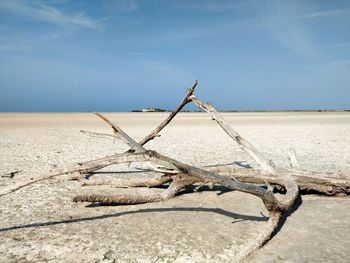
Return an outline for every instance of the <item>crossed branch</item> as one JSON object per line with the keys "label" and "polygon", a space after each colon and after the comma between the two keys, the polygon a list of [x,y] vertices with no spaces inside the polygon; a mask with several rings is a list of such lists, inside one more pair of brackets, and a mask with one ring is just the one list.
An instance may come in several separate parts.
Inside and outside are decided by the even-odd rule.
{"label": "crossed branch", "polygon": [[[104,204],[114,204],[125,205],[164,201],[174,197],[182,190],[190,185],[196,184],[200,187],[205,184],[219,184],[231,190],[235,190],[254,195],[261,199],[269,213],[269,218],[266,228],[249,244],[240,251],[233,260],[237,262],[246,257],[265,243],[271,236],[277,227],[281,214],[285,212],[293,205],[299,194],[299,190],[303,192],[315,192],[328,195],[350,195],[350,182],[348,178],[328,173],[318,173],[307,171],[297,170],[298,164],[294,149],[290,149],[289,156],[291,169],[283,169],[275,166],[272,160],[269,160],[227,123],[223,117],[215,109],[212,105],[204,103],[193,95],[198,82],[196,81],[187,91],[185,96],[176,109],[157,127],[141,141],[137,142],[110,120],[100,113],[94,113],[112,128],[113,134],[109,134],[86,131],[80,131],[89,136],[112,139],[119,139],[128,145],[131,149],[124,153],[119,153],[94,160],[68,166],[57,169],[1,189],[0,196],[3,196],[40,181],[46,180],[66,174],[88,174],[108,166],[115,164],[138,162],[142,162],[146,164],[150,171],[161,173],[160,177],[148,179],[126,180],[93,180],[83,183],[83,186],[111,185],[117,187],[146,187],[150,188],[168,183],[169,187],[161,192],[146,188],[147,191],[113,195],[99,194],[78,195],[72,199],[76,202],[96,202]],[[256,161],[259,167],[258,169],[242,169],[223,167],[219,168],[207,167],[201,168],[186,164],[144,147],[148,142],[160,136],[160,133],[182,109],[187,103],[193,103],[199,108],[208,113],[229,136],[246,152]],[[285,189],[285,195],[279,200],[273,192],[273,188]]]}

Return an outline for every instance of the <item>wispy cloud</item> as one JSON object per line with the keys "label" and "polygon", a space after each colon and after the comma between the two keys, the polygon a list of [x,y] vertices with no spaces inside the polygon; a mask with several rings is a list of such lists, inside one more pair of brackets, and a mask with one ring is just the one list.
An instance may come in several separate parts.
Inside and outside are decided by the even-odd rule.
{"label": "wispy cloud", "polygon": [[9,51],[24,51],[29,50],[33,48],[33,45],[30,43],[26,43],[17,38],[8,38],[0,37],[0,52]]}
{"label": "wispy cloud", "polygon": [[288,48],[300,57],[305,59],[309,59],[315,57],[315,49],[313,44],[311,40],[307,34],[306,34],[301,25],[294,23],[291,21],[274,21],[270,27],[270,31],[275,38],[283,45]]}
{"label": "wispy cloud", "polygon": [[156,73],[156,74],[160,76],[164,76],[164,75],[169,77],[172,76],[176,78],[187,80],[191,81],[191,80],[195,79],[192,75],[179,67],[168,62],[163,60],[153,60],[150,59],[146,60],[141,60],[139,63],[144,66],[149,70]]}
{"label": "wispy cloud", "polygon": [[174,1],[171,5],[178,7],[176,8],[189,9],[200,11],[215,12],[221,12],[230,11],[236,9],[237,9],[238,3],[238,2],[230,0],[214,0],[216,1],[211,0],[191,1],[186,0],[184,1]]}
{"label": "wispy cloud", "polygon": [[300,18],[311,19],[325,17],[331,17],[345,15],[350,14],[350,10],[336,9],[334,10],[329,10],[316,12],[304,14],[300,16]]}
{"label": "wispy cloud", "polygon": [[113,11],[124,12],[131,12],[136,10],[140,7],[140,3],[136,0],[109,0],[106,5],[106,7],[113,10]]}
{"label": "wispy cloud", "polygon": [[350,42],[342,42],[340,43],[334,43],[326,45],[319,46],[318,48],[323,49],[337,49],[350,50]]}
{"label": "wispy cloud", "polygon": [[134,51],[130,52],[125,52],[125,54],[138,57],[153,57],[154,55],[153,53],[145,52]]}
{"label": "wispy cloud", "polygon": [[338,61],[333,61],[331,64],[332,67],[339,68],[350,68],[350,60],[336,60]]}
{"label": "wispy cloud", "polygon": [[158,42],[184,41],[186,40],[223,34],[224,33],[231,33],[241,31],[253,30],[259,28],[259,29],[266,26],[266,23],[259,18],[247,18],[231,21],[222,21],[214,23],[205,23],[190,25],[186,28],[179,29],[175,30],[169,30],[164,34],[160,37],[155,39]]}
{"label": "wispy cloud", "polygon": [[72,26],[89,28],[94,29],[101,29],[103,26],[101,22],[88,17],[82,13],[66,14],[54,7],[42,4],[39,2],[25,2],[17,0],[5,0],[0,2],[0,10],[16,15],[20,16],[29,20],[45,22],[51,23],[63,26]]}
{"label": "wispy cloud", "polygon": [[290,50],[301,58],[307,60],[313,59],[317,57],[314,45],[312,39],[308,33],[302,20],[303,19],[298,19],[298,14],[305,9],[304,5],[298,3],[282,1],[275,1],[272,5],[269,13],[264,17],[269,25],[268,27],[271,34],[278,42]]}

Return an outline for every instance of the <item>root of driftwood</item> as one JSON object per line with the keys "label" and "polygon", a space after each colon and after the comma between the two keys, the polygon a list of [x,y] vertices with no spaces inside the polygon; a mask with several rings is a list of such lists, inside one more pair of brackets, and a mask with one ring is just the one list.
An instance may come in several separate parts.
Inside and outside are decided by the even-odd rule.
{"label": "root of driftwood", "polygon": [[264,229],[252,240],[247,244],[246,243],[245,247],[236,254],[234,259],[233,262],[239,262],[246,258],[255,251],[261,247],[269,240],[276,229],[277,229],[280,218],[282,213],[280,212],[273,212],[275,213],[270,213],[268,222],[267,223]]}
{"label": "root of driftwood", "polygon": [[[197,85],[197,80],[188,91],[178,106],[165,120],[140,142],[134,140],[119,127],[100,113],[94,113],[111,127],[114,135],[82,131],[86,135],[112,139],[117,138],[129,145],[131,149],[125,153],[108,156],[94,160],[73,165],[60,169],[56,169],[35,177],[31,177],[4,188],[0,190],[0,196],[6,195],[34,183],[53,178],[61,175],[78,173],[87,174],[113,164],[139,162],[146,163],[150,170],[165,174],[159,178],[132,180],[92,181],[86,182],[84,186],[112,185],[118,187],[149,187],[129,194],[95,194],[77,195],[72,200],[76,202],[88,202],[106,204],[125,205],[164,201],[172,198],[187,186],[197,183],[201,185],[207,184],[211,185],[218,184],[232,190],[236,190],[250,194],[260,198],[268,211],[270,216],[266,228],[252,241],[239,252],[233,260],[238,261],[248,256],[270,239],[278,224],[281,215],[292,206],[299,195],[299,191],[304,192],[315,192],[329,195],[350,194],[350,181],[347,177],[338,178],[328,174],[314,173],[300,170],[296,170],[299,165],[297,161],[294,149],[289,152],[290,165],[293,170],[287,170],[276,167],[273,162],[261,154],[253,145],[230,126],[213,106],[202,102],[193,95],[195,89]],[[208,113],[231,138],[258,163],[260,169],[236,169],[224,167],[217,168],[213,167],[200,168],[186,164],[154,151],[148,150],[143,145],[159,136],[160,131],[169,123],[184,106],[191,102],[198,107]],[[280,200],[272,191],[256,184],[261,184],[273,187],[283,188],[286,192]],[[170,182],[166,190],[148,188],[164,184]]]}

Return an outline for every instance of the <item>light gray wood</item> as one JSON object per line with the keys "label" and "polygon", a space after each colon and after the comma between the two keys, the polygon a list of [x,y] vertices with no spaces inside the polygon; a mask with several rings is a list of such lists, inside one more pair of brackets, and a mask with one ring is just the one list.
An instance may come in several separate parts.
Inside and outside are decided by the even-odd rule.
{"label": "light gray wood", "polygon": [[148,135],[142,140],[138,143],[142,146],[151,140],[158,136],[159,132],[168,124],[169,124],[171,120],[175,117],[177,113],[181,111],[184,106],[190,102],[191,102],[190,97],[193,93],[198,83],[197,79],[189,89],[188,89],[185,96],[178,106],[165,120]]}
{"label": "light gray wood", "polygon": [[114,132],[116,136],[118,135],[120,139],[127,143],[135,152],[145,152],[145,148],[143,147],[126,134],[126,133],[111,121],[101,114],[102,113],[95,112],[94,114],[101,118],[103,120],[109,125],[110,125]]}
{"label": "light gray wood", "polygon": [[290,165],[292,168],[299,167],[299,164],[297,159],[295,150],[294,148],[290,148],[288,152],[288,158],[290,162]]}
{"label": "light gray wood", "polygon": [[[299,187],[301,191],[322,193],[327,195],[350,194],[349,177],[323,173],[316,173],[295,169],[297,163],[294,151],[295,161],[290,158],[293,169],[287,170],[276,167],[257,150],[253,145],[234,130],[211,105],[203,103],[192,94],[197,84],[196,81],[187,92],[185,97],[174,111],[153,131],[139,143],[134,140],[119,127],[100,113],[94,113],[112,127],[116,136],[103,134],[106,137],[116,137],[129,145],[132,149],[125,153],[111,155],[94,160],[66,166],[59,169],[51,170],[36,177],[32,177],[0,189],[0,196],[3,196],[35,183],[57,177],[64,174],[89,173],[113,164],[137,162],[156,164],[148,166],[151,170],[167,174],[159,178],[152,178],[145,180],[141,180],[115,183],[117,187],[154,187],[170,181],[170,185],[166,190],[146,189],[140,192],[134,192],[130,194],[120,194],[108,195],[104,194],[86,195],[79,195],[73,198],[77,202],[98,202],[106,204],[134,204],[163,201],[173,198],[178,193],[187,186],[197,183],[202,184],[218,184],[230,189],[251,194],[261,199],[269,213],[269,219],[264,229],[231,260],[237,262],[247,257],[267,241],[278,226],[280,216],[292,206],[299,195]],[[211,167],[199,168],[179,161],[151,150],[146,150],[143,145],[158,136],[160,131],[166,126],[185,105],[191,101],[200,108],[209,113],[212,117],[225,131],[231,137],[248,153],[255,159],[260,166],[260,170],[250,169],[236,169],[228,167]],[[281,187],[286,190],[286,194],[279,198],[270,191],[257,184],[270,185],[277,187]],[[101,134],[88,132],[88,135],[100,136]],[[102,185],[103,181],[99,182],[95,181],[95,186]],[[104,182],[113,185],[115,182]]]}
{"label": "light gray wood", "polygon": [[213,106],[207,103],[202,102],[193,95],[190,98],[193,103],[199,108],[203,110],[209,114],[220,126],[235,142],[255,160],[260,166],[263,172],[270,173],[275,173],[275,168],[271,161],[270,161],[263,156],[249,141],[244,138],[226,122],[222,116],[217,112]]}

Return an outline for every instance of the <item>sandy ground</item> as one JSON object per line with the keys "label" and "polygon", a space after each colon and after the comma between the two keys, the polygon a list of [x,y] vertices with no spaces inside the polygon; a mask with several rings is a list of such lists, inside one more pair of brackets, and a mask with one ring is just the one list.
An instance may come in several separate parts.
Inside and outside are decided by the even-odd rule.
{"label": "sandy ground", "polygon": [[[129,190],[103,187],[81,187],[81,182],[65,180],[52,180],[27,187],[0,199],[0,262],[230,262],[240,248],[252,239],[266,224],[266,211],[260,200],[250,195],[233,191],[227,192],[219,187],[193,194],[190,189],[174,199],[161,203],[127,206],[94,206],[83,203],[76,204],[71,201],[73,196],[80,193],[95,192],[106,193]],[[0,188],[30,176],[35,176],[55,166],[83,161],[128,149],[121,142],[88,137],[80,133],[80,129],[109,133],[108,127],[93,115],[85,113],[0,113],[0,175],[17,170],[21,171],[12,179],[0,176]],[[307,169],[322,171],[341,171],[350,175],[350,113],[225,113],[224,117],[244,136],[279,166],[288,166],[286,151],[291,147],[295,148],[301,165]],[[261,249],[252,255],[247,262],[350,262],[350,198],[331,198],[311,195],[302,197],[300,205],[287,219],[281,230]],[[191,165],[254,164],[250,157],[240,150],[233,142],[207,115],[198,113],[182,113],[162,132],[160,136],[146,146]],[[107,113],[107,115],[135,139],[139,140],[161,122],[167,113]],[[128,178],[152,175],[136,173],[135,167],[112,166],[93,177],[115,177]]]}

